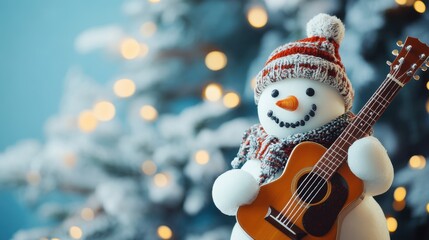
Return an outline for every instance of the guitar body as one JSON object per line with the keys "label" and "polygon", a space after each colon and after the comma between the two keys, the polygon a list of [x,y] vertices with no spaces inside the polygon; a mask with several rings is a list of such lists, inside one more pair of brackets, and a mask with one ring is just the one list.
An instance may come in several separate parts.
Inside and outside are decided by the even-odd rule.
{"label": "guitar body", "polygon": [[[316,174],[310,171],[326,151],[324,147],[316,143],[310,142],[303,142],[295,147],[290,156],[283,174],[276,180],[268,184],[261,186],[259,194],[252,204],[239,207],[237,214],[237,220],[244,231],[252,238],[256,240],[296,240],[300,239],[307,240],[332,240],[338,237],[343,217],[363,199],[364,183],[352,173],[347,164],[342,164],[329,181],[325,181]],[[309,186],[318,186],[312,188]]]}

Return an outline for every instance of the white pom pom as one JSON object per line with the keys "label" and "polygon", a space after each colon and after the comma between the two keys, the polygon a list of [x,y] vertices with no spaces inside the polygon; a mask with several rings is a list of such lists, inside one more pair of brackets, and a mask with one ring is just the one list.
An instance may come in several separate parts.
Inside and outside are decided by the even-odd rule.
{"label": "white pom pom", "polygon": [[232,216],[236,214],[238,207],[247,204],[251,203],[256,197],[259,191],[259,184],[252,175],[245,171],[240,169],[234,169],[226,172],[219,176],[214,183],[212,193],[213,200],[217,208],[224,214]]}
{"label": "white pom pom", "polygon": [[345,32],[345,28],[341,20],[334,16],[331,16],[327,14],[321,13],[311,19],[307,24],[307,36],[310,37],[317,36],[335,40],[339,45],[344,37]]}

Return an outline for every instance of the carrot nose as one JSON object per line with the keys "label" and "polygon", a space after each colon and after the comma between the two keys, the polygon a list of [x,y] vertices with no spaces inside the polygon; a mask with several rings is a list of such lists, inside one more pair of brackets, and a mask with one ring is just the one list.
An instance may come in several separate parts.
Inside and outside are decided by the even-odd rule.
{"label": "carrot nose", "polygon": [[298,104],[299,104],[298,100],[295,96],[291,95],[293,96],[288,96],[287,98],[280,100],[276,102],[276,105],[286,110],[293,111],[294,111],[298,108]]}

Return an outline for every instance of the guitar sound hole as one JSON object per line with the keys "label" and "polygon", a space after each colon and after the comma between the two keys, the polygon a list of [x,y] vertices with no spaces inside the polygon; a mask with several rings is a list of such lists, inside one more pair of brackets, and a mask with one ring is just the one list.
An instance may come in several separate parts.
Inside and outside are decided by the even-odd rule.
{"label": "guitar sound hole", "polygon": [[297,193],[301,200],[305,202],[305,203],[314,204],[319,202],[323,200],[326,195],[328,191],[328,185],[325,179],[321,178],[319,175],[310,172],[303,175],[299,178],[298,182]]}

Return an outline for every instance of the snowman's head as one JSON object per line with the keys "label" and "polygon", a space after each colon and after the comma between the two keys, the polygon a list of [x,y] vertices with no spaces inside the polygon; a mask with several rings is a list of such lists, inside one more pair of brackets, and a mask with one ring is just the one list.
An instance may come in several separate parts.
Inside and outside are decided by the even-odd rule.
{"label": "snowman's head", "polygon": [[279,138],[283,138],[295,133],[302,133],[319,127],[342,115],[346,111],[344,100],[335,88],[317,81],[301,78],[295,78],[293,79],[287,79],[268,85],[261,94],[258,104],[258,114],[260,122],[267,133]]}

